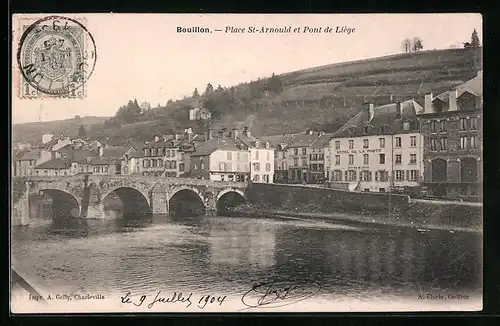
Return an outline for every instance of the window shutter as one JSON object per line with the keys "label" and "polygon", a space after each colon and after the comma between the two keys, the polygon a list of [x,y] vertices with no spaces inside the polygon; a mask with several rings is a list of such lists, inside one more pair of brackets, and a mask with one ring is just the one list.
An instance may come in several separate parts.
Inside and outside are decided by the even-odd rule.
{"label": "window shutter", "polygon": [[392,178],[394,181],[395,177],[395,170],[392,170]]}
{"label": "window shutter", "polygon": [[362,181],[363,180],[362,177],[362,173],[364,172],[360,171],[359,172],[359,180]]}
{"label": "window shutter", "polygon": [[409,170],[406,170],[406,180],[410,180],[410,175]]}
{"label": "window shutter", "polygon": [[372,181],[372,171],[369,171],[369,181]]}
{"label": "window shutter", "polygon": [[348,181],[348,171],[345,171],[345,180]]}
{"label": "window shutter", "polygon": [[378,181],[378,171],[376,171],[375,174],[375,181]]}

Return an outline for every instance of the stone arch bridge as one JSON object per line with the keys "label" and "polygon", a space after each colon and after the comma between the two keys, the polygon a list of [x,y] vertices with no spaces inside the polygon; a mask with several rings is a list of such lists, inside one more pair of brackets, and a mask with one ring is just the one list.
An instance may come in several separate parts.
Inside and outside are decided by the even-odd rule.
{"label": "stone arch bridge", "polygon": [[14,224],[29,225],[29,195],[45,193],[52,198],[54,207],[61,212],[61,215],[86,218],[91,210],[103,211],[102,202],[112,191],[122,200],[124,213],[129,212],[137,212],[157,214],[169,214],[169,202],[178,193],[182,191],[187,192],[202,202],[206,212],[216,212],[219,200],[227,193],[237,194],[245,200],[247,199],[247,183],[178,178],[165,178],[127,175],[123,176],[95,175],[78,175],[70,176],[49,177],[39,176],[25,177],[24,189],[14,206],[17,216],[14,220]]}

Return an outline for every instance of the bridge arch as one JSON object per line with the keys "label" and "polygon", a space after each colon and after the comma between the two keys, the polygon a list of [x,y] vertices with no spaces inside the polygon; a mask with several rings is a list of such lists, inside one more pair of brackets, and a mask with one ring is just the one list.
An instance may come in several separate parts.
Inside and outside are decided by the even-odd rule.
{"label": "bridge arch", "polygon": [[238,206],[247,202],[247,199],[245,194],[242,190],[233,188],[228,188],[221,191],[217,194],[215,206],[218,213],[223,214],[229,212],[231,208]]}
{"label": "bridge arch", "polygon": [[41,187],[36,190],[40,194],[48,195],[51,198],[52,202],[51,206],[52,210],[52,220],[57,226],[62,228],[69,227],[73,226],[73,221],[78,220],[81,216],[81,212],[82,206],[80,201],[77,196],[67,191],[60,189],[52,187]]}
{"label": "bridge arch", "polygon": [[169,194],[168,199],[168,211],[171,216],[195,216],[204,214],[208,208],[208,204],[206,199],[203,193],[194,187],[184,186],[180,186],[172,189]]}
{"label": "bridge arch", "polygon": [[147,215],[151,214],[151,208],[149,202],[149,195],[144,191],[139,190],[135,187],[128,185],[122,185],[111,188],[105,190],[105,192],[101,191],[101,196],[100,200],[103,201],[112,193],[114,193],[118,196],[121,201],[123,208],[123,217],[127,218]]}

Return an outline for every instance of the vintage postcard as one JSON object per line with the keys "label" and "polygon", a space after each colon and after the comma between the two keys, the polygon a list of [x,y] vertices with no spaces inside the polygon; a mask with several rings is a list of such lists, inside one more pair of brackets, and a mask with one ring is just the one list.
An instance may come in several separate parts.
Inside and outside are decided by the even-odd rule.
{"label": "vintage postcard", "polygon": [[482,125],[483,117],[482,16],[474,13],[442,14],[13,14],[12,62],[11,287],[12,313],[179,312],[395,312],[482,310],[483,260],[483,185]]}

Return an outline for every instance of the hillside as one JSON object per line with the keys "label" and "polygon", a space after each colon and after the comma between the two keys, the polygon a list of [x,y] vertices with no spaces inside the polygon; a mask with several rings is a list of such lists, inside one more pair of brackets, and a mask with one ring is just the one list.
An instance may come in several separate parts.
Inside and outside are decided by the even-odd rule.
{"label": "hillside", "polygon": [[478,69],[482,69],[482,61],[481,50],[449,49],[443,50],[425,51],[322,66],[288,73],[277,76],[281,81],[282,85],[279,92],[266,92],[266,86],[270,79],[263,79],[211,92],[209,96],[202,96],[169,103],[167,106],[150,109],[138,118],[138,122],[100,125],[93,125],[92,134],[99,138],[106,137],[124,139],[133,136],[141,138],[149,138],[156,132],[168,133],[181,132],[185,128],[190,127],[197,131],[202,131],[202,124],[188,120],[188,109],[197,103],[204,103],[206,107],[212,110],[216,118],[212,123],[215,129],[223,127],[229,128],[247,125],[251,127],[255,135],[270,135],[301,131],[310,128],[322,129],[328,132],[335,131],[360,110],[362,103],[368,101],[380,105],[392,101],[414,99],[423,104],[424,94],[431,91],[435,93],[444,91],[475,76]]}
{"label": "hillside", "polygon": [[81,118],[76,118],[63,120],[43,122],[38,122],[15,124],[12,127],[12,138],[14,142],[21,141],[27,141],[32,143],[41,141],[41,136],[44,134],[51,133],[57,135],[61,134],[72,137],[77,136],[79,128],[83,124],[88,131],[92,125],[101,125],[109,118],[105,117],[83,117]]}

